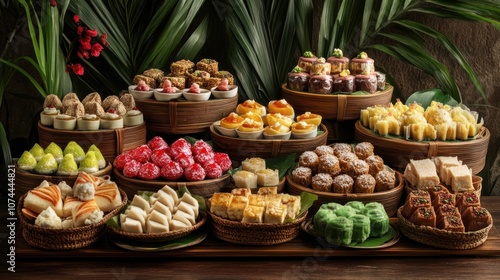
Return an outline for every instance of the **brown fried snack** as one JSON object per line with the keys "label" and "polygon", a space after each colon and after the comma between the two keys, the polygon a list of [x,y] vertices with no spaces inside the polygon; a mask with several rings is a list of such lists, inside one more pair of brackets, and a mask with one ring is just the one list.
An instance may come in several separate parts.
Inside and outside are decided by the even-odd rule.
{"label": "brown fried snack", "polygon": [[59,110],[62,110],[63,107],[62,102],[57,95],[53,94],[50,94],[46,96],[43,106],[43,108],[51,107],[51,106]]}

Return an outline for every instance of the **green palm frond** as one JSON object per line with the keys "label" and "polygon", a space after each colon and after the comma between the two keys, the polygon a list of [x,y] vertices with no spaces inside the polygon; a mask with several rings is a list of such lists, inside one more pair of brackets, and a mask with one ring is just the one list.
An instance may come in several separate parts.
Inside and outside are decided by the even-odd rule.
{"label": "green palm frond", "polygon": [[[207,39],[208,20],[202,17],[198,13],[204,1],[173,0],[169,1],[130,1],[112,0],[108,1],[92,0],[90,1],[72,1],[69,6],[69,10],[79,15],[82,21],[91,28],[107,34],[109,46],[101,52],[102,58],[98,61],[87,62],[85,75],[80,78],[88,87],[103,93],[114,94],[126,88],[131,83],[133,76],[149,68],[157,68],[165,70],[169,70],[170,63],[179,58],[194,59]],[[193,29],[189,36],[184,35]]]}
{"label": "green palm frond", "polygon": [[[461,100],[461,93],[448,69],[435,57],[425,49],[423,42],[430,38],[440,43],[458,63],[469,77],[479,93],[485,98],[485,93],[474,71],[465,57],[452,41],[443,34],[423,24],[407,18],[412,14],[428,14],[446,18],[484,22],[494,25],[496,28],[500,28],[500,5],[494,0],[471,1],[459,0],[455,1],[447,0],[410,0],[400,1],[396,0],[364,1],[332,0],[324,2],[321,18],[321,24],[317,52],[317,56],[326,56],[332,52],[334,48],[342,48],[345,54],[351,57],[362,50],[371,49],[376,49],[401,60],[418,68],[434,78],[443,90],[457,100]],[[389,41],[386,45],[379,44],[379,40],[382,36]]]}

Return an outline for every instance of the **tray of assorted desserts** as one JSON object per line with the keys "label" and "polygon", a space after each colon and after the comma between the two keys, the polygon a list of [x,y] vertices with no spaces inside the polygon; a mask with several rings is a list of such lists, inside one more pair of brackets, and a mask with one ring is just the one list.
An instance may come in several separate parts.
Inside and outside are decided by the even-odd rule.
{"label": "tray of assorted desserts", "polygon": [[[363,53],[349,63],[338,49],[327,61],[306,53],[289,77],[284,94],[294,92],[330,98],[336,96],[339,102],[336,118],[347,119],[345,99],[380,95],[381,99],[370,100],[357,110],[356,131],[363,129],[370,137],[358,137],[356,143],[327,143],[328,131],[322,123],[323,118],[331,119],[331,113],[312,112],[286,99],[272,100],[264,106],[251,99],[237,105],[237,87],[230,72],[218,70],[218,62],[212,59],[204,59],[195,64],[187,59],[172,63],[168,75],[157,69],[149,69],[136,76],[129,92],[101,101],[98,93],[88,94],[81,103],[75,94],[68,94],[62,101],[51,95],[46,100],[39,125],[45,142],[62,130],[83,135],[110,131],[123,140],[126,128],[137,128],[133,144],[111,139],[114,155],[111,160],[102,152],[104,146],[89,138],[87,142],[68,139],[36,144],[16,161],[16,178],[22,187],[17,210],[22,226],[22,235],[16,239],[16,258],[133,258],[155,252],[155,257],[282,257],[315,255],[319,250],[329,256],[385,256],[500,255],[500,236],[493,223],[492,215],[481,201],[482,182],[476,171],[482,169],[464,155],[446,152],[445,146],[474,147],[478,158],[487,148],[488,132],[470,111],[433,103],[426,111],[416,105],[390,104],[381,100],[392,96],[392,87],[383,84],[385,75],[375,72],[373,60]],[[158,131],[149,123],[166,122],[163,116],[146,116],[156,110],[141,106],[163,106],[162,113],[172,117],[173,131],[182,133],[179,116],[171,110],[187,104],[204,107],[218,100],[228,106],[223,111],[214,111],[208,124],[196,124],[192,127],[210,129],[211,142],[186,136],[169,143],[158,135],[146,141],[145,130]],[[404,164],[395,163],[383,148],[394,149],[388,139],[409,146],[422,144],[430,147],[424,158],[415,158],[406,150],[391,151],[392,156],[405,159]],[[404,124],[393,123],[390,118],[401,108]],[[426,117],[443,123],[428,125]],[[321,92],[330,85],[335,91]],[[404,131],[397,135],[396,126]],[[138,121],[129,123],[129,116]]]}

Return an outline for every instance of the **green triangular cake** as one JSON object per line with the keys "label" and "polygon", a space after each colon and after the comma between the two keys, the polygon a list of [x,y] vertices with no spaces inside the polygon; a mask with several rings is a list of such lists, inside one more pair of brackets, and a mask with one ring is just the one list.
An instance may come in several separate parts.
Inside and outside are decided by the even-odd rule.
{"label": "green triangular cake", "polygon": [[99,148],[94,144],[93,144],[89,147],[88,151],[92,151],[94,152],[96,157],[98,161],[99,170],[100,169],[102,169],[106,167],[106,161],[101,152]]}
{"label": "green triangular cake", "polygon": [[18,168],[19,168],[26,171],[32,171],[36,166],[37,162],[34,156],[28,151],[24,151],[23,153],[17,162]]}
{"label": "green triangular cake", "polygon": [[87,173],[93,173],[98,171],[99,170],[98,161],[94,151],[88,151],[83,160],[80,162],[79,167],[79,171],[83,171]]}
{"label": "green triangular cake", "polygon": [[66,146],[63,153],[65,155],[69,153],[73,154],[74,160],[79,164],[81,160],[85,157],[85,153],[82,147],[79,145],[74,141],[70,141]]}
{"label": "green triangular cake", "polygon": [[40,161],[45,154],[44,149],[37,143],[35,143],[31,149],[28,151],[35,157],[36,161]]}
{"label": "green triangular cake", "polygon": [[51,154],[45,154],[42,158],[37,164],[35,168],[35,171],[40,174],[51,174],[55,172],[57,170],[58,166],[56,161],[53,155]]}
{"label": "green triangular cake", "polygon": [[45,154],[47,154],[49,153],[53,155],[57,163],[59,163],[62,161],[63,157],[63,151],[60,146],[53,142],[52,142],[44,149]]}
{"label": "green triangular cake", "polygon": [[74,159],[73,154],[70,153],[65,155],[63,159],[59,165],[57,172],[58,175],[77,175],[79,171],[78,170],[78,166],[75,160]]}

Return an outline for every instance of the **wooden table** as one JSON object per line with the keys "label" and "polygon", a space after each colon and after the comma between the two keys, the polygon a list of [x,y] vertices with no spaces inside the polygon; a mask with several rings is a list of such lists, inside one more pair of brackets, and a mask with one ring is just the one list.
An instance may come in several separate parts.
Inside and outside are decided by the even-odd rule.
{"label": "wooden table", "polygon": [[[88,247],[76,250],[51,252],[37,249],[29,246],[18,231],[16,238],[16,279],[53,278],[57,276],[66,278],[119,279],[161,279],[165,278],[182,279],[335,279],[393,278],[406,279],[424,278],[454,279],[458,277],[462,279],[500,279],[500,235],[495,225],[489,233],[488,240],[480,247],[469,250],[447,250],[437,249],[416,243],[403,237],[392,247],[374,250],[325,247],[305,233],[288,243],[268,247],[252,246],[242,246],[221,241],[210,235],[200,244],[182,249],[159,252],[135,252],[119,248],[106,239]],[[482,197],[482,204],[492,213],[494,221],[500,221],[500,197]],[[5,242],[1,242],[3,257],[7,249]],[[5,261],[0,276],[6,272]]]}

